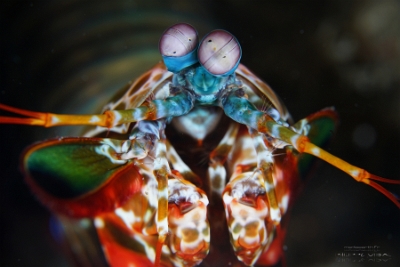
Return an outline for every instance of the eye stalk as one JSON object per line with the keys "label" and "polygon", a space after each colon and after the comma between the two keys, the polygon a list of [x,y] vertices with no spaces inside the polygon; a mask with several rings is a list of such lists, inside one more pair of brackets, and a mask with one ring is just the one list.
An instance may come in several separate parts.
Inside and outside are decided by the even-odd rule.
{"label": "eye stalk", "polygon": [[198,62],[197,57],[198,37],[197,32],[191,25],[184,23],[180,23],[172,26],[165,31],[162,36],[159,43],[159,50],[163,58],[163,60],[169,71],[176,73],[189,66],[194,64]]}
{"label": "eye stalk", "polygon": [[210,74],[215,75],[219,75],[224,76],[232,74],[238,66],[241,58],[241,48],[239,43],[235,37],[230,33],[226,31],[222,30],[214,30],[204,37],[200,44],[198,51],[198,58],[200,63]]}

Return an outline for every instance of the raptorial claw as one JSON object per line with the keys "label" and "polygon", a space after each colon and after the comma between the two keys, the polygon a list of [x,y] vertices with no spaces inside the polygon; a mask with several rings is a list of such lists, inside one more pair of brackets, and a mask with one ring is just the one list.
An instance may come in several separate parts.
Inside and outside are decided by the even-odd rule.
{"label": "raptorial claw", "polygon": [[208,199],[206,195],[203,191],[187,182],[185,184],[181,181],[177,179],[171,179],[168,181],[169,193],[168,219],[170,232],[169,239],[169,246],[174,256],[173,261],[177,261],[186,266],[194,266],[200,264],[203,259],[207,256],[210,245],[210,233],[209,224],[207,218],[207,211]]}
{"label": "raptorial claw", "polygon": [[265,191],[260,191],[263,187],[260,183],[263,179],[262,174],[254,174],[251,172],[246,172],[236,177],[229,182],[223,193],[223,201],[225,208],[228,226],[230,230],[231,242],[237,257],[248,266],[253,266],[261,255],[269,245],[273,238],[275,225],[273,221],[269,219],[270,213],[269,203]]}

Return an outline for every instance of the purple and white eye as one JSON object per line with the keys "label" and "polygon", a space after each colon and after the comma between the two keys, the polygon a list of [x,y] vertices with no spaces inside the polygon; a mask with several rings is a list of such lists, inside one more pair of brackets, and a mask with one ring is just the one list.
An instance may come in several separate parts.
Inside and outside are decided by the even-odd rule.
{"label": "purple and white eye", "polygon": [[163,34],[160,40],[159,45],[159,50],[162,56],[173,57],[178,57],[185,56],[196,48],[198,43],[198,38],[196,30],[190,25],[185,23],[180,23],[175,25],[174,25],[167,29]]}
{"label": "purple and white eye", "polygon": [[198,59],[201,65],[210,73],[214,75],[228,75],[234,72],[238,65],[241,58],[241,48],[239,43],[235,37],[227,31],[221,30],[214,30],[204,37],[202,41],[198,50]]}

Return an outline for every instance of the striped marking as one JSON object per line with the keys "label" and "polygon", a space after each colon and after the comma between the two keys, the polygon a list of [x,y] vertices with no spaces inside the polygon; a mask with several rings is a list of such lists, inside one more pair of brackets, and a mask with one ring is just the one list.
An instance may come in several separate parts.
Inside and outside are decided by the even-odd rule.
{"label": "striped marking", "polygon": [[99,229],[104,228],[105,225],[103,219],[102,219],[98,217],[97,216],[94,220],[94,223],[95,227]]}
{"label": "striped marking", "polygon": [[57,125],[58,123],[59,121],[60,123],[60,119],[55,116],[51,116],[51,124],[53,125]]}
{"label": "striped marking", "polygon": [[282,211],[283,214],[285,214],[288,208],[289,200],[289,195],[288,193],[284,195],[281,199],[279,203],[279,206]]}
{"label": "striped marking", "polygon": [[353,170],[351,170],[349,171],[352,177],[358,177],[360,175],[360,171],[355,169]]}
{"label": "striped marking", "polygon": [[128,229],[129,229],[133,230],[132,226],[135,222],[139,222],[142,220],[140,219],[136,219],[134,214],[132,210],[126,211],[122,208],[119,208],[115,210],[115,214],[124,222]]}
{"label": "striped marking", "polygon": [[108,145],[105,144],[100,146],[95,147],[95,151],[98,155],[102,155],[108,158],[110,161],[111,162],[115,164],[120,164],[122,165],[126,163],[126,160],[120,160],[116,158],[113,156],[113,152],[116,152]]}
{"label": "striped marking", "polygon": [[297,149],[297,143],[300,137],[302,137],[302,136],[297,134],[293,134],[290,138],[290,141],[293,146]]}
{"label": "striped marking", "polygon": [[314,147],[311,151],[312,151],[313,155],[318,156],[320,155],[320,149],[318,147]]}
{"label": "striped marking", "polygon": [[89,122],[94,124],[95,123],[100,122],[100,118],[96,117],[98,116],[93,116],[89,121]]}
{"label": "striped marking", "polygon": [[218,193],[216,194],[221,195],[223,190],[224,190],[226,182],[226,171],[225,167],[219,164],[216,166],[210,166],[208,169],[208,177],[210,178],[212,191]]}

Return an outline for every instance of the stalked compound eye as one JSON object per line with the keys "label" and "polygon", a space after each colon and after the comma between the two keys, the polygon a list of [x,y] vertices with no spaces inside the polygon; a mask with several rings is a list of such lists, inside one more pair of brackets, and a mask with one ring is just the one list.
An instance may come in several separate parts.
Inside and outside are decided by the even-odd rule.
{"label": "stalked compound eye", "polygon": [[167,67],[169,71],[176,73],[185,68],[198,62],[197,58],[197,54],[198,38],[196,30],[190,25],[185,23],[179,23],[168,28],[163,34],[160,40],[159,45],[159,50],[163,58],[164,62]]}
{"label": "stalked compound eye", "polygon": [[207,71],[213,75],[227,75],[231,74],[235,71],[239,64],[241,57],[241,48],[239,43],[235,37],[227,31],[221,30],[214,30],[204,37],[202,41],[198,50],[198,58],[200,63]]}
{"label": "stalked compound eye", "polygon": [[160,53],[164,56],[178,57],[185,56],[196,48],[198,43],[198,39],[196,30],[190,25],[185,23],[181,23],[172,26],[165,31],[162,36],[160,40],[159,47]]}

